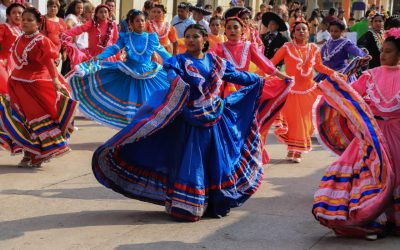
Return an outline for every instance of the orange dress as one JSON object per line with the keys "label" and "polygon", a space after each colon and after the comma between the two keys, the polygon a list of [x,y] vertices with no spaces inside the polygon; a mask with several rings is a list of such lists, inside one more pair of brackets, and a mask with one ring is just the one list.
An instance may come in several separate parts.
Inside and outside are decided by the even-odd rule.
{"label": "orange dress", "polygon": [[225,36],[221,34],[215,35],[210,33],[209,35],[208,33],[209,48],[210,50],[214,48],[217,44],[220,44],[225,42]]}
{"label": "orange dress", "polygon": [[172,44],[176,42],[177,42],[177,33],[175,27],[174,27],[167,22],[157,22],[153,20],[151,20],[146,23],[146,31],[150,33],[155,32],[158,36],[160,44],[171,54],[173,54],[173,48]]}
{"label": "orange dress", "polygon": [[271,60],[276,65],[284,60],[286,67],[286,74],[294,78],[295,84],[292,89],[281,112],[280,119],[281,125],[283,129],[279,131],[283,132],[276,135],[283,142],[287,144],[289,151],[304,152],[308,152],[312,150],[311,137],[314,129],[312,123],[312,107],[316,98],[320,93],[317,87],[317,83],[313,81],[314,69],[319,72],[330,75],[335,71],[323,65],[319,49],[315,44],[311,43],[304,45],[297,45],[295,41],[287,43],[279,49]]}

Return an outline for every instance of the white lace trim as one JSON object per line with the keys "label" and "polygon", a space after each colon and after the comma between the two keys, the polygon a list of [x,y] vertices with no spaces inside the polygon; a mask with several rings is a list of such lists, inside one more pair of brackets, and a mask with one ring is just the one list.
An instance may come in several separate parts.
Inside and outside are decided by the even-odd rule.
{"label": "white lace trim", "polygon": [[239,63],[237,63],[230,51],[225,45],[226,44],[222,43],[222,47],[227,60],[233,63],[233,64],[237,70],[241,70],[245,67],[248,57],[249,50],[250,48],[251,42],[247,41],[245,42],[244,42],[242,54],[240,59]]}
{"label": "white lace trim", "polygon": [[329,46],[334,40],[332,39],[328,40],[328,42],[323,46],[327,49],[324,50],[323,57],[324,62],[327,62],[331,60],[337,53],[341,51],[344,46],[348,43],[348,40],[344,38],[341,38],[345,40],[338,45],[331,51],[329,51]]}
{"label": "white lace trim", "polygon": [[12,50],[12,52],[17,61],[15,61],[15,68],[17,69],[21,69],[26,65],[28,65],[28,61],[27,57],[28,52],[29,52],[34,48],[38,41],[41,41],[43,38],[43,36],[39,35],[32,39],[24,49],[22,53],[22,57],[19,57],[17,53],[17,49],[22,36],[21,36],[16,40],[15,45]]}
{"label": "white lace trim", "polygon": [[[315,65],[315,54],[311,55],[312,54],[311,47],[314,45],[310,44],[307,44],[307,54],[305,60],[302,59],[300,54],[296,49],[298,56],[294,55],[288,45],[290,43],[286,43],[283,47],[285,48],[291,58],[298,62],[296,65],[296,68],[304,78],[305,77],[309,76],[312,72],[313,70],[313,66]],[[306,63],[311,57],[310,65],[307,69],[307,70],[304,74],[304,66]],[[295,47],[295,50],[297,45],[292,41],[293,47]],[[318,48],[314,47],[317,49],[314,51],[318,51]]]}
{"label": "white lace trim", "polygon": [[314,82],[314,85],[310,88],[306,90],[302,91],[298,90],[291,90],[290,93],[295,94],[307,94],[313,91],[317,88],[317,83]]}
{"label": "white lace trim", "polygon": [[[376,78],[374,77],[372,69],[369,73],[371,77],[367,80],[367,88],[366,92],[368,97],[373,101],[377,109],[383,112],[392,112],[400,109],[400,91],[396,94],[390,99],[388,100],[382,93],[377,84]],[[382,101],[387,104],[390,104],[397,100],[397,104],[390,107],[384,107],[381,105],[381,101]],[[375,92],[377,92],[379,96],[375,96]],[[375,89],[376,91],[373,90]]]}
{"label": "white lace trim", "polygon": [[29,79],[19,78],[14,76],[10,76],[11,79],[22,82],[29,83],[33,83],[37,81],[52,81],[52,79]]}
{"label": "white lace trim", "polygon": [[142,56],[147,50],[149,40],[149,36],[146,32],[146,42],[144,47],[142,51],[140,52],[138,52],[135,48],[131,38],[131,35],[129,34],[128,33],[130,44],[134,53],[137,55]]}

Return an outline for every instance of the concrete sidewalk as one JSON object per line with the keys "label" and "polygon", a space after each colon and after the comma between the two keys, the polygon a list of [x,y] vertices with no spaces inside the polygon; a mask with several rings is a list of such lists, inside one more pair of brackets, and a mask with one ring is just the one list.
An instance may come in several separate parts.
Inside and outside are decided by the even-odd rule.
{"label": "concrete sidewalk", "polygon": [[195,223],[176,222],[164,213],[163,207],[128,199],[101,186],[92,175],[90,162],[93,150],[116,132],[86,120],[77,120],[79,130],[73,135],[71,143],[73,151],[64,157],[53,160],[41,169],[35,170],[17,168],[20,157],[10,157],[6,151],[0,151],[0,249],[172,249],[332,249],[400,249],[400,238],[390,237],[373,242],[357,239],[341,238],[335,237],[331,231],[319,225],[312,216],[311,211],[313,196],[326,165],[335,159],[319,146],[315,147],[313,152],[305,156],[302,164],[291,164],[283,160],[286,154],[285,147],[270,136],[269,151],[272,159],[266,170],[264,181],[256,195],[240,208],[233,209],[229,216],[221,219],[205,219]]}

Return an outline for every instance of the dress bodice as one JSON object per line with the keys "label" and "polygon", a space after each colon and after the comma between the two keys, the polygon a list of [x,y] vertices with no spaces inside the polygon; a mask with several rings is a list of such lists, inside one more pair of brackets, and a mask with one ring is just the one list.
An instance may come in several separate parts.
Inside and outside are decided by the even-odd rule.
{"label": "dress bodice", "polygon": [[17,26],[8,24],[9,23],[3,23],[5,24],[0,24],[0,42],[1,44],[0,59],[6,59],[9,57],[10,53],[10,49],[17,38],[18,37],[22,34],[21,28]]}
{"label": "dress bodice", "polygon": [[361,58],[367,54],[364,52],[348,39],[346,38],[340,38],[335,40],[331,39],[327,41],[321,50],[321,54],[324,65],[336,70],[340,70],[346,67],[349,59],[352,57],[360,56]]}
{"label": "dress bodice", "polygon": [[380,116],[389,118],[400,117],[400,82],[398,78],[400,74],[400,66],[396,66],[392,67],[388,66],[381,66],[367,71],[356,81],[352,85],[352,87],[361,94],[370,106],[373,113]]}

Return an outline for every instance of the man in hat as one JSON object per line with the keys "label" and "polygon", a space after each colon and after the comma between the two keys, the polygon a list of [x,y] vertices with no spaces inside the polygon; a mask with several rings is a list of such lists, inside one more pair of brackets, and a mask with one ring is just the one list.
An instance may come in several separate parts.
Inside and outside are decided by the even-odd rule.
{"label": "man in hat", "polygon": [[177,15],[173,17],[171,23],[175,28],[177,32],[178,38],[183,38],[185,29],[190,25],[195,23],[195,22],[190,16],[190,12],[189,10],[190,4],[185,2],[181,2],[177,7]]}
{"label": "man in hat", "polygon": [[212,14],[212,13],[203,8],[201,5],[197,5],[195,6],[190,6],[190,10],[192,11],[192,16],[194,21],[199,24],[203,26],[206,29],[209,34],[211,31],[209,27],[209,23],[204,19],[204,16],[207,16]]}
{"label": "man in hat", "polygon": [[[287,30],[287,27],[283,19],[278,15],[272,12],[265,12],[262,17],[262,24],[268,28],[268,32],[260,36],[265,47],[264,54],[269,60],[274,56],[276,51],[284,45],[289,40],[280,33]],[[282,66],[283,62],[280,62],[277,66],[278,69]]]}

